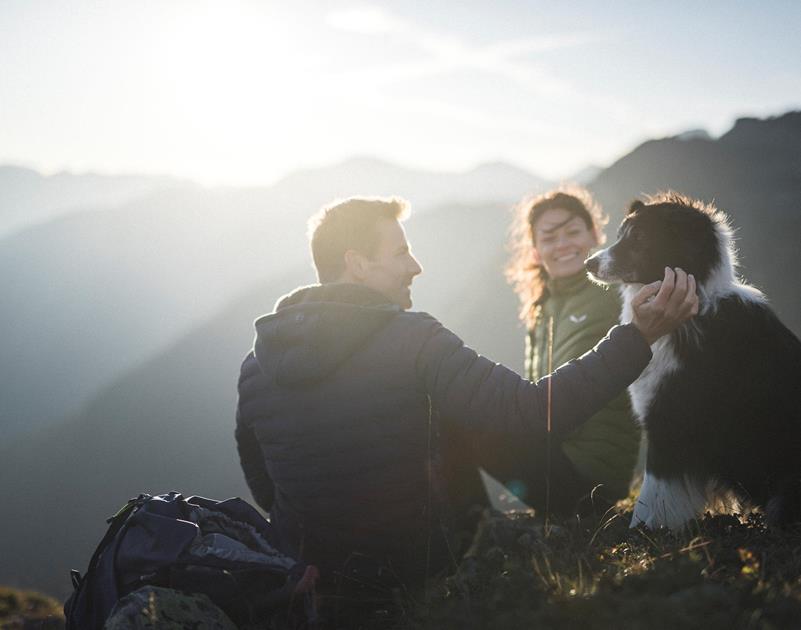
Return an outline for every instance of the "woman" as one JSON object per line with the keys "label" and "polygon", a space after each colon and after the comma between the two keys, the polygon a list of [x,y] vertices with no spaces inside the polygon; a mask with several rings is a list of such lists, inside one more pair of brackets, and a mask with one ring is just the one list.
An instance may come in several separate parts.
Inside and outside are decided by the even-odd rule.
{"label": "woman", "polygon": [[[513,255],[506,275],[513,285],[522,305],[520,316],[527,327],[525,371],[527,378],[534,380],[541,378],[563,363],[579,356],[594,346],[619,319],[620,303],[617,293],[594,284],[587,278],[583,263],[592,250],[604,242],[603,227],[608,220],[586,189],[572,188],[552,191],[520,203],[512,244]],[[596,508],[626,496],[638,453],[640,431],[633,420],[628,398],[625,393],[567,437],[551,443],[547,453],[527,453],[517,446],[501,469],[506,482],[514,482],[533,506],[573,515],[580,502],[592,496]],[[515,479],[515,467],[522,467],[521,479]]]}

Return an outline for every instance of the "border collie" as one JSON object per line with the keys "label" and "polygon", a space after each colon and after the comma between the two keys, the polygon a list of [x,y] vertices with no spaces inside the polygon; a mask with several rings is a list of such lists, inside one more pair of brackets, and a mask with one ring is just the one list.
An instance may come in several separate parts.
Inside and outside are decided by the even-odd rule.
{"label": "border collie", "polygon": [[737,279],[732,233],[726,216],[711,206],[675,193],[666,193],[641,201],[634,201],[619,229],[617,242],[589,258],[586,265],[592,277],[603,284],[622,283],[622,322],[632,321],[631,299],[644,284],[662,279],[666,265],[695,275],[700,303],[698,315],[652,345],[653,360],[629,390],[634,411],[647,436],[645,475],[630,525],[679,529],[709,508],[737,511],[753,507],[763,508],[768,525],[780,525],[801,520],[801,341],[778,320],[761,292]]}

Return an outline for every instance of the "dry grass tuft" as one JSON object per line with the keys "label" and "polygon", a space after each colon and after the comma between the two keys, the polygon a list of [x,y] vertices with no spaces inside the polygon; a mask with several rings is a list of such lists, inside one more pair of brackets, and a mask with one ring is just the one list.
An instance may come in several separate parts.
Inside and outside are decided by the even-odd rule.
{"label": "dry grass tuft", "polygon": [[0,626],[3,630],[35,628],[46,630],[64,627],[64,619],[62,611],[62,603],[52,598],[33,591],[19,590],[4,586],[0,586]]}
{"label": "dry grass tuft", "polygon": [[454,574],[438,583],[436,594],[427,605],[418,604],[414,613],[405,617],[397,627],[434,629],[591,628],[599,630],[629,628],[652,630],[685,628],[722,629],[749,628],[765,630],[801,627],[801,527],[780,531],[767,530],[757,513],[743,518],[707,515],[681,534],[630,528],[631,502],[622,502],[603,516],[568,522],[554,522],[546,529],[542,520],[531,513],[486,513],[471,549]]}

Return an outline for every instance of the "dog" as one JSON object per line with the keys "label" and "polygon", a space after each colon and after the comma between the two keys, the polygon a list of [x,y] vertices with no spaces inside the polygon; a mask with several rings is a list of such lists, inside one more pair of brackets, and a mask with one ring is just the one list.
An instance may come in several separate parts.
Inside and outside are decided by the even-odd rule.
{"label": "dog", "polygon": [[696,277],[700,314],[652,345],[653,358],[640,377],[629,388],[634,413],[644,429],[647,443],[644,477],[631,525],[680,530],[710,507],[736,512],[761,507],[769,526],[783,526],[801,519],[801,342],[775,315],[761,292],[738,279],[732,231],[726,215],[712,206],[676,193],[665,193],[631,204],[613,245],[592,255],[585,263],[591,278],[603,284],[622,283],[622,323],[632,321],[631,301],[642,285],[663,279],[665,267],[680,268]]}

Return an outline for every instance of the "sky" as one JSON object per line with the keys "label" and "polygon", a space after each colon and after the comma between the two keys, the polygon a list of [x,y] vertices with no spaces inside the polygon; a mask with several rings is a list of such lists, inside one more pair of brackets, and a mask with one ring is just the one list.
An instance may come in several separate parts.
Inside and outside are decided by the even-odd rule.
{"label": "sky", "polygon": [[588,2],[492,1],[388,2],[212,0],[0,0],[0,162],[28,166],[48,174],[61,171],[176,175],[207,185],[266,186],[295,169],[333,164],[353,156],[373,156],[413,168],[459,171],[486,162],[505,161],[551,179],[564,178],[590,164],[607,165],[645,140],[703,127],[715,136],[725,132],[738,116],[772,116],[801,107],[801,2]]}

